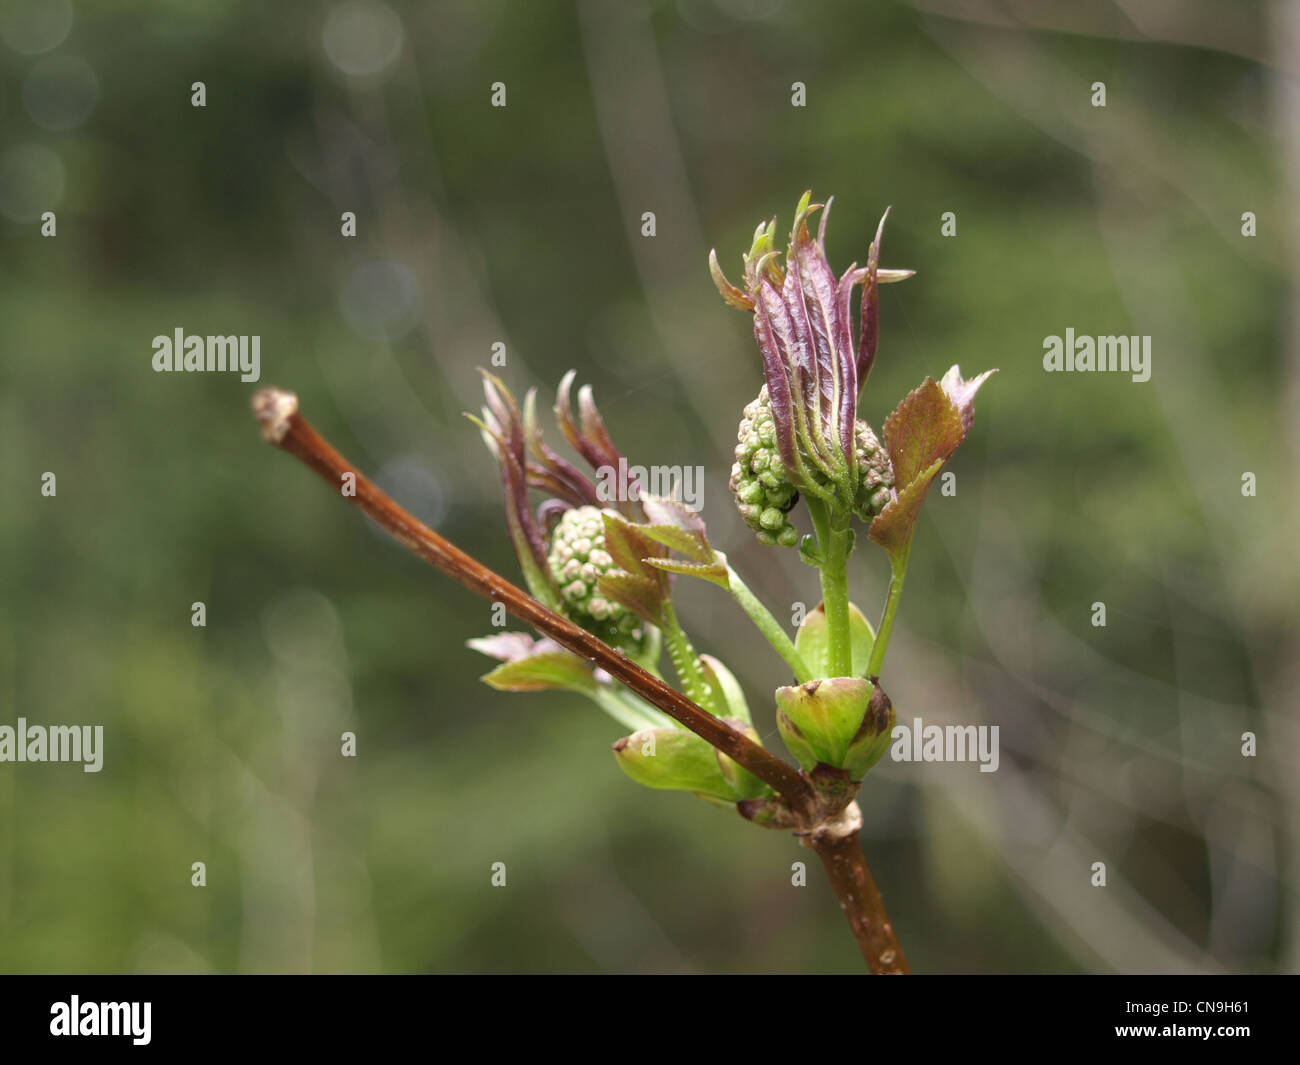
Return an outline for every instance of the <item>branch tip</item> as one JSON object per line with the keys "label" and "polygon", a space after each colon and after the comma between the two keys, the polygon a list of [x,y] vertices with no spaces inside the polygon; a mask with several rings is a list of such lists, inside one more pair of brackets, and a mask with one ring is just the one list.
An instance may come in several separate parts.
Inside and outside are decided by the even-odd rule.
{"label": "branch tip", "polygon": [[298,398],[295,393],[275,388],[266,388],[258,391],[252,398],[251,405],[265,438],[269,443],[278,446],[289,432],[292,418],[297,415],[299,407]]}

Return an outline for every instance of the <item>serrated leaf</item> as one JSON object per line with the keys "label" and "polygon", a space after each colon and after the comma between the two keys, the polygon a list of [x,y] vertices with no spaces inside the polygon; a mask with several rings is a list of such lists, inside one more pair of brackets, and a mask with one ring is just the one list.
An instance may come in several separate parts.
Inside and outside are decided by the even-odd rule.
{"label": "serrated leaf", "polygon": [[706,529],[705,524],[697,512],[688,507],[681,501],[673,498],[657,496],[647,494],[642,497],[642,505],[648,521],[654,524],[667,524],[674,525],[697,536],[702,540],[706,539]]}
{"label": "serrated leaf", "polygon": [[698,514],[676,499],[648,496],[643,496],[642,507],[649,524],[641,526],[645,534],[698,562],[712,562],[716,554],[708,540],[705,524]]}
{"label": "serrated leaf", "polygon": [[[795,637],[795,646],[816,679],[826,677],[829,673],[830,654],[829,650],[830,634],[823,604],[819,604],[813,611],[807,614]],[[874,644],[874,630],[866,618],[855,604],[849,603],[850,632],[852,651],[852,675],[857,676],[865,675]]]}
{"label": "serrated leaf", "polygon": [[719,563],[703,563],[674,559],[647,558],[642,561],[658,570],[706,579],[724,588],[730,588],[730,581],[726,566]]}
{"label": "serrated leaf", "polygon": [[590,666],[567,651],[539,653],[502,664],[480,678],[490,686],[499,690],[512,691],[569,690],[592,695],[596,690],[596,682]]}
{"label": "serrated leaf", "polygon": [[629,573],[617,573],[600,576],[596,581],[597,592],[630,610],[643,620],[655,625],[661,625],[664,599],[659,584],[655,579]]}
{"label": "serrated leaf", "polygon": [[883,439],[894,468],[897,496],[871,524],[870,538],[885,547],[896,561],[909,543],[919,510],[930,482],[941,466],[964,440],[974,421],[974,395],[995,370],[988,371],[967,382],[963,377],[955,364],[938,383],[928,377],[900,403],[884,422]]}
{"label": "serrated leaf", "polygon": [[641,524],[636,527],[643,535],[660,544],[677,551],[697,562],[704,563],[712,560],[713,552],[707,543],[674,525],[658,524]]}
{"label": "serrated leaf", "polygon": [[920,508],[929,485],[943,464],[941,459],[935,461],[899,493],[872,522],[868,532],[869,538],[881,546],[894,558],[907,549]]}
{"label": "serrated leaf", "polygon": [[[643,534],[642,527],[611,510],[604,510],[602,514],[605,531],[605,548],[617,566],[628,573],[656,581],[661,579],[655,571],[643,563],[645,558],[666,556],[667,552],[660,545]],[[667,578],[662,578],[665,587]]]}
{"label": "serrated leaf", "polygon": [[906,396],[884,422],[883,440],[893,463],[896,481],[900,492],[936,460],[944,461],[957,449],[966,433],[960,410],[932,378],[927,377],[920,386]]}

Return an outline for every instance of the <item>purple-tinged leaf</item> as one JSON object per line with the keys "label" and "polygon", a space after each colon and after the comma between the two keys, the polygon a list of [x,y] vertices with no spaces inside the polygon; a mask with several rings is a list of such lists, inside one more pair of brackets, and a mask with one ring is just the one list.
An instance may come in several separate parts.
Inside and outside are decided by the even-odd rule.
{"label": "purple-tinged leaf", "polygon": [[578,400],[581,425],[583,434],[603,457],[603,464],[618,468],[621,455],[609,435],[604,422],[595,403],[593,390],[590,385],[583,385],[579,390]]}
{"label": "purple-tinged leaf", "polygon": [[647,558],[642,560],[648,565],[660,570],[681,575],[697,577],[708,580],[724,588],[730,588],[730,581],[728,571],[725,565],[718,563],[704,563],[675,559]]}
{"label": "purple-tinged leaf", "polygon": [[554,498],[548,501],[561,503],[566,509],[584,505],[600,505],[598,500],[586,498],[585,493],[575,492],[572,485],[538,463],[529,463],[525,469],[528,488],[542,490]]}
{"label": "purple-tinged leaf", "polygon": [[568,442],[594,470],[598,470],[605,462],[597,447],[581,433],[573,417],[570,391],[577,371],[571,370],[563,376],[559,384],[554,411],[559,427]]}
{"label": "purple-tinged leaf", "polygon": [[951,403],[943,389],[931,378],[927,377],[920,386],[907,395],[884,423],[883,440],[894,467],[895,482],[900,491],[935,460],[944,461],[955,451],[966,435],[960,410]]}
{"label": "purple-tinged leaf", "polygon": [[951,402],[960,412],[965,433],[969,432],[974,420],[974,398],[981,385],[998,369],[991,369],[966,382],[962,376],[958,365],[953,365],[942,378],[940,386]]}
{"label": "purple-tinged leaf", "polygon": [[849,319],[840,313],[836,278],[825,257],[822,230],[816,243],[811,241],[805,219],[819,205],[809,205],[796,222],[790,244],[791,274],[797,277],[797,286],[787,285],[787,301],[793,301],[792,316],[799,327],[806,321],[818,396],[818,445],[829,464],[838,469],[847,469],[853,461],[853,431],[856,412],[856,365]]}
{"label": "purple-tinged leaf", "polygon": [[596,690],[596,681],[592,667],[548,638],[535,638],[523,632],[508,632],[467,640],[467,646],[504,663],[480,678],[493,687],[501,690],[522,691],[561,689],[590,693]]}
{"label": "purple-tinged leaf", "polygon": [[803,465],[797,448],[795,417],[796,396],[778,332],[773,320],[773,314],[784,317],[784,308],[777,290],[769,284],[763,283],[755,293],[756,305],[754,320],[755,337],[763,363],[764,375],[772,411],[778,452],[787,472],[802,471]]}
{"label": "purple-tinged leaf", "polygon": [[860,307],[859,350],[857,365],[857,383],[859,390],[865,385],[874,364],[878,340],[879,302],[878,298],[880,241],[885,220],[889,213],[887,208],[878,225],[876,238],[869,249]]}
{"label": "purple-tinged leaf", "polygon": [[[779,269],[773,238],[776,221],[758,226],[745,263],[745,293],[726,281],[713,254],[709,266],[723,298],[734,306],[753,306],[755,332],[775,428],[776,446],[787,478],[795,488],[827,500],[851,497],[855,491],[857,399],[875,356],[878,321],[877,285],[910,277],[913,271],[879,269],[882,218],[865,268],[852,267],[837,279],[826,258],[825,242],[829,204],[812,204],[810,191],[799,200],[786,251],[786,270]],[[854,286],[865,282],[860,335],[855,345],[851,306]],[[822,211],[815,240],[809,235],[808,220],[818,210]]]}
{"label": "purple-tinged leaf", "polygon": [[730,283],[725,276],[718,262],[716,250],[711,250],[709,258],[710,274],[719,292],[727,304],[737,309],[751,311],[755,308],[752,298],[739,288]]}
{"label": "purple-tinged leaf", "polygon": [[[645,535],[682,553],[697,562],[713,562],[715,552],[708,540],[705,524],[698,514],[677,500],[651,496],[646,496],[642,503],[649,524],[641,527]],[[655,530],[672,530],[659,533]]]}
{"label": "purple-tinged leaf", "polygon": [[631,573],[615,573],[599,576],[596,582],[596,589],[602,596],[623,606],[645,621],[658,626],[663,625],[663,607],[665,596],[659,579],[646,577]]}
{"label": "purple-tinged leaf", "polygon": [[698,539],[674,525],[650,524],[642,524],[637,526],[643,535],[657,543],[679,552],[698,562],[707,562],[712,560],[712,551],[706,547],[702,550]]}
{"label": "purple-tinged leaf", "polygon": [[[518,412],[503,383],[486,373],[484,387],[489,406],[483,408],[481,420],[467,413],[466,417],[478,425],[497,460],[503,484],[508,530],[526,582],[532,595],[553,610],[559,603],[558,589],[548,567],[546,545],[529,505],[522,427],[518,420]],[[503,425],[500,419],[514,416],[515,425]]]}
{"label": "purple-tinged leaf", "polygon": [[508,662],[528,657],[536,653],[547,653],[561,650],[560,646],[548,638],[536,638],[524,632],[505,632],[467,640],[467,646],[489,657]]}
{"label": "purple-tinged leaf", "polygon": [[536,516],[539,527],[544,531],[548,539],[564,513],[572,508],[569,503],[561,499],[552,498],[543,501],[537,508]]}
{"label": "purple-tinged leaf", "polygon": [[667,557],[667,548],[645,535],[642,526],[632,522],[611,510],[606,510],[602,512],[605,530],[605,548],[616,566],[629,573],[653,579],[659,578],[657,572],[643,564],[643,560],[648,557]]}
{"label": "purple-tinged leaf", "polygon": [[692,510],[679,500],[669,497],[646,495],[644,503],[647,520],[657,524],[672,524],[703,539],[706,535],[705,523],[696,511]]}
{"label": "purple-tinged leaf", "polygon": [[815,344],[810,316],[798,271],[798,261],[792,250],[791,267],[783,287],[784,321],[778,329],[778,335],[788,329],[788,340],[785,346],[785,359],[792,372],[796,395],[800,401],[795,407],[796,423],[799,434],[809,458],[828,471],[834,467],[834,449],[827,446],[821,387],[821,366]]}
{"label": "purple-tinged leaf", "polygon": [[968,382],[963,379],[957,366],[952,366],[939,385],[929,377],[905,398],[885,421],[883,439],[895,471],[896,496],[874,520],[869,531],[870,538],[884,547],[895,560],[906,550],[922,503],[931,480],[969,433],[974,417],[974,397],[979,388],[995,370],[989,370]]}
{"label": "purple-tinged leaf", "polygon": [[538,461],[528,465],[529,485],[550,491],[575,506],[586,505],[601,505],[594,485],[581,471],[549,448],[537,423],[536,408],[536,389],[530,389],[526,395],[523,413],[523,430],[528,452]]}
{"label": "purple-tinged leaf", "polygon": [[910,542],[919,511],[930,483],[943,464],[941,459],[933,462],[908,483],[872,522],[868,531],[870,539],[884,548],[892,558],[897,558],[906,550]]}

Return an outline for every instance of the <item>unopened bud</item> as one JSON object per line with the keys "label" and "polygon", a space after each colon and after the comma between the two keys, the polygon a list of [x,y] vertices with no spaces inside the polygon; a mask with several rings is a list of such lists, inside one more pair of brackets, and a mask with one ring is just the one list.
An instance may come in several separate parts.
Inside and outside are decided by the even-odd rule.
{"label": "unopened bud", "polygon": [[811,770],[820,764],[844,769],[851,746],[857,737],[868,708],[873,689],[869,680],[853,677],[834,677],[795,686],[778,688],[775,694],[777,705],[777,723],[783,739],[805,770]]}
{"label": "unopened bud", "polygon": [[675,728],[643,729],[617,741],[613,746],[616,760],[626,774],[639,783],[651,788],[688,791],[708,798],[733,803],[742,798],[724,776],[712,746],[696,734]]}

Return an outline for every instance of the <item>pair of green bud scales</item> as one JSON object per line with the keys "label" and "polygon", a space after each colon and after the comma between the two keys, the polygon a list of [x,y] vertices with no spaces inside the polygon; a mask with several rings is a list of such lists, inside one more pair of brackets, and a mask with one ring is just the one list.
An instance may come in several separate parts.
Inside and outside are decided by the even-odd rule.
{"label": "pair of green bud scales", "polygon": [[[865,673],[875,639],[870,625],[856,606],[850,606],[850,626],[855,676],[827,678],[775,689],[776,721],[784,743],[821,787],[828,781],[859,783],[889,748],[897,715],[884,690],[861,674]],[[716,802],[748,804],[749,815],[762,822],[762,800],[771,798],[771,789],[695,734],[674,728],[641,730],[617,742],[613,749],[622,769],[636,781],[650,787],[689,791]],[[705,654],[700,660],[725,721],[757,743],[762,742],[750,722],[749,711],[739,685],[723,664]],[[824,611],[820,606],[806,617],[796,636],[796,648],[814,670],[825,673],[829,665],[829,631]]]}

